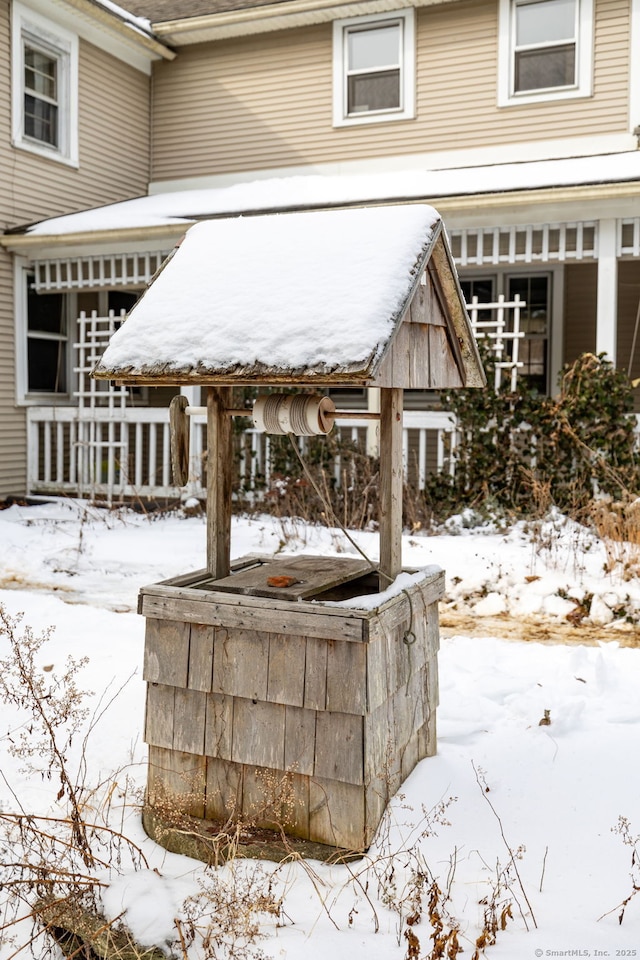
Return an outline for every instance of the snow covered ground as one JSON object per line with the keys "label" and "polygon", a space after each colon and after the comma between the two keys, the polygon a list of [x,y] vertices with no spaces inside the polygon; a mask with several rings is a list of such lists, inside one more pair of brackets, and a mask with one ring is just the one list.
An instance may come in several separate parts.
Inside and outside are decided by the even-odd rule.
{"label": "snow covered ground", "polygon": [[[407,536],[402,543],[405,566],[444,566],[448,585],[442,620],[472,625],[465,635],[445,636],[441,646],[438,756],[421,762],[402,787],[368,857],[351,867],[291,864],[283,867],[244,861],[219,873],[238,892],[239,878],[269,876],[284,898],[281,920],[263,915],[261,949],[268,958],[430,958],[433,945],[425,892],[421,922],[406,927],[420,871],[449,893],[445,931],[457,920],[463,956],[472,957],[492,895],[506,923],[486,956],[511,960],[548,956],[640,956],[640,895],[630,901],[620,924],[618,907],[640,882],[639,867],[616,827],[621,816],[630,821],[630,838],[640,834],[640,671],[638,547],[604,544],[584,529],[557,516],[542,524],[519,524],[507,531],[468,527],[468,517],[455,518],[440,536]],[[55,632],[38,654],[45,673],[62,672],[67,655],[89,657],[79,680],[95,710],[121,690],[93,727],[87,750],[86,784],[115,780],[112,808],[129,836],[142,846],[150,867],[134,875],[113,865],[103,906],[110,917],[126,909],[130,925],[141,941],[161,943],[175,935],[173,915],[204,874],[200,864],[168,853],[144,837],[136,808],[125,805],[133,787],[145,783],[145,748],[141,738],[145,689],[141,677],[143,621],[135,612],[139,586],[204,566],[205,519],[110,512],[66,502],[0,510],[0,602],[11,616],[19,611],[35,632],[55,624]],[[338,533],[262,517],[233,521],[233,555],[262,552],[352,553],[354,548]],[[25,810],[41,814],[55,811],[58,783],[26,772],[7,747],[23,719],[7,704],[0,705],[0,811],[16,810],[17,797]],[[570,644],[513,641],[526,621],[529,637],[565,632],[572,619]],[[375,557],[377,537],[357,533],[361,548]],[[16,949],[0,933],[0,959],[8,960]],[[79,762],[81,738],[74,742],[71,764]],[[421,943],[414,947],[404,934],[408,928]]]}

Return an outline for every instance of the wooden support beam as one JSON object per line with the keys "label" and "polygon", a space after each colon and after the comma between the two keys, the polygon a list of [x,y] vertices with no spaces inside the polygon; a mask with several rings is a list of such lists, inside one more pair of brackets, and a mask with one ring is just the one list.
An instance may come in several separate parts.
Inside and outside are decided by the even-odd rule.
{"label": "wooden support beam", "polygon": [[232,446],[232,422],[225,412],[231,405],[232,388],[227,387],[209,387],[207,400],[207,567],[212,579],[219,579],[230,575],[231,505],[233,453]]}
{"label": "wooden support beam", "polygon": [[402,563],[401,551],[403,474],[402,451],[402,434],[403,390],[398,388],[382,388],[380,398],[380,516],[379,524],[380,550],[379,582],[381,590],[385,590],[401,571]]}

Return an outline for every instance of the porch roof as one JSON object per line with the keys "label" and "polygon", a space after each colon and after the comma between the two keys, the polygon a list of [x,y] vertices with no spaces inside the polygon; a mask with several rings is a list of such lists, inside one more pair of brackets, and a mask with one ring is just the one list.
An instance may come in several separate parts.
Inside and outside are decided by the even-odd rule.
{"label": "porch roof", "polygon": [[[278,215],[208,221],[192,227],[111,340],[93,375],[100,379],[118,379],[131,383],[272,383],[410,386],[415,359],[406,355],[409,343],[426,371],[430,352],[437,342],[439,357],[445,354],[441,386],[482,384],[483,374],[439,214],[426,204]],[[391,345],[422,283],[429,285],[408,333],[400,340],[402,357],[386,361]],[[436,323],[441,333],[430,335],[428,324]],[[429,278],[424,272],[433,260]]]}
{"label": "porch roof", "polygon": [[135,241],[154,236],[179,236],[184,227],[199,220],[236,214],[260,214],[269,212],[354,206],[365,204],[439,201],[439,206],[450,209],[452,204],[478,206],[485,201],[493,209],[516,198],[532,203],[540,201],[544,191],[559,195],[562,190],[580,198],[585,189],[596,197],[607,196],[607,190],[640,198],[640,151],[606,155],[439,170],[409,169],[376,174],[344,175],[324,175],[312,174],[255,179],[224,186],[162,192],[13,228],[0,237],[2,246],[15,250],[90,242],[96,243],[130,239]]}

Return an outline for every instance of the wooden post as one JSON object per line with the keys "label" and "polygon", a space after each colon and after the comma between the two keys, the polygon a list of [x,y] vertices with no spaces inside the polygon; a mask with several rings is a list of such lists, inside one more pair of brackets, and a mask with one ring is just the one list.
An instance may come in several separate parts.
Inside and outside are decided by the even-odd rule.
{"label": "wooden post", "polygon": [[231,498],[233,453],[232,446],[232,420],[225,412],[231,405],[232,389],[227,387],[223,388],[210,387],[208,391],[207,405],[207,568],[212,578],[217,580],[230,575]]}
{"label": "wooden post", "polygon": [[402,421],[403,401],[403,390],[399,388],[382,388],[380,400],[380,520],[379,525],[380,547],[380,573],[379,580],[380,590],[385,590],[401,571],[402,565],[401,549],[403,474],[402,451],[403,425]]}

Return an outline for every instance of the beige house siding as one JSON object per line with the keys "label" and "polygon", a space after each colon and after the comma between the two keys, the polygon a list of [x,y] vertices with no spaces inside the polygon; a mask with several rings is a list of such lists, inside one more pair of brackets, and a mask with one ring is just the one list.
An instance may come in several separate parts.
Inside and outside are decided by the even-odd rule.
{"label": "beige house siding", "polygon": [[[636,260],[621,261],[618,266],[618,325],[617,348],[617,366],[626,373],[629,369],[632,347],[634,347],[634,353],[630,371],[630,375],[633,380],[640,378],[640,329],[637,334],[635,346],[633,343],[637,317],[640,306],[640,262]],[[640,411],[640,387],[634,391],[635,407],[636,411]]]}
{"label": "beige house siding", "polygon": [[[146,194],[149,166],[149,118],[148,114],[149,78],[91,45],[81,42],[79,61],[80,88],[79,93],[79,168],[74,167],[14,148],[10,144],[9,117],[2,124],[0,147],[0,182],[12,185],[10,190],[3,189],[0,198],[2,224],[8,227],[59,214]],[[0,49],[7,49],[8,38],[0,37]],[[8,28],[5,20],[1,26],[3,32]]]}
{"label": "beige house siding", "polygon": [[596,0],[594,97],[497,108],[497,3],[493,0],[464,0],[455,4],[422,8],[417,11],[417,117],[413,120],[336,128],[332,127],[332,28],[329,24],[182,48],[176,62],[155,65],[153,100],[153,144],[152,181],[256,169],[360,159],[587,135],[626,132],[628,123],[629,7],[627,0]]}
{"label": "beige house siding", "polygon": [[[149,169],[149,77],[98,48],[81,40],[79,47],[79,169],[12,147],[10,121],[10,6],[8,0],[0,0],[0,100],[6,107],[0,111],[0,230],[51,216],[120,200],[146,193]],[[0,249],[0,498],[26,490],[26,409],[16,406],[13,269],[12,258]]]}
{"label": "beige house siding", "polygon": [[13,267],[11,258],[4,251],[0,250],[0,498],[13,494],[24,494],[26,470],[26,432],[24,411],[15,407],[15,367],[13,301]]}
{"label": "beige house siding", "polygon": [[587,264],[567,264],[564,270],[564,331],[563,362],[570,363],[583,353],[595,351],[596,345],[597,263]]}

